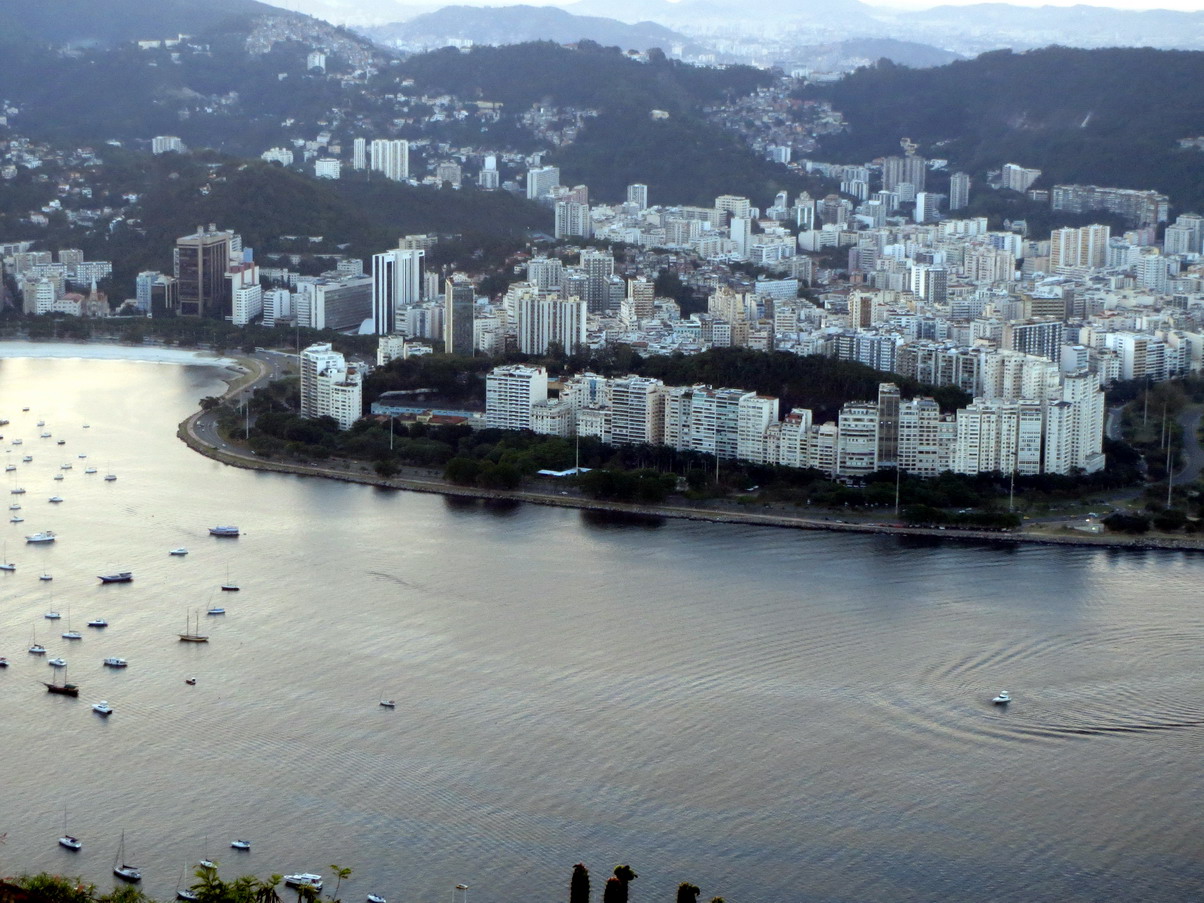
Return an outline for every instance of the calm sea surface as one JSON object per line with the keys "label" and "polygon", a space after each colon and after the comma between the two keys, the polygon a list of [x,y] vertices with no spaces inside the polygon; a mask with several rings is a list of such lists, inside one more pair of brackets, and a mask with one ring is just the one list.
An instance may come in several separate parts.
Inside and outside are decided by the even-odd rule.
{"label": "calm sea surface", "polygon": [[[0,410],[6,488],[23,487],[21,524],[0,523],[15,572],[0,575],[0,726],[0,873],[46,870],[80,875],[106,889],[121,833],[150,895],[170,900],[184,865],[208,854],[227,876],[315,870],[330,876],[331,862],[355,869],[340,896],[352,902],[373,891],[396,903],[438,903],[461,881],[482,903],[564,899],[573,863],[591,866],[596,896],[612,865],[628,861],[638,873],[632,903],[669,900],[682,879],[736,903],[834,900],[1180,901],[1199,898],[1204,884],[1204,558],[1174,553],[1000,547],[686,523],[624,524],[537,506],[498,507],[223,467],[191,452],[174,437],[176,423],[221,386],[219,369],[126,361],[0,359]],[[40,684],[53,670],[27,651],[32,629],[82,688],[79,700],[47,695]],[[181,645],[176,636],[197,609],[208,645]],[[210,538],[206,527],[231,522],[244,530],[237,540]],[[54,545],[24,545],[23,535],[48,528],[60,536]],[[100,586],[97,574],[129,569],[133,584]],[[57,848],[65,816],[83,852]],[[988,702],[1003,687],[1016,699],[1007,711]],[[107,721],[89,711],[102,698],[116,710]],[[130,660],[124,672],[101,667],[106,655]],[[60,640],[68,616],[84,640]],[[228,849],[234,837],[253,840],[250,854]],[[111,622],[104,632],[83,626],[98,615]],[[228,574],[241,593],[218,592]]]}

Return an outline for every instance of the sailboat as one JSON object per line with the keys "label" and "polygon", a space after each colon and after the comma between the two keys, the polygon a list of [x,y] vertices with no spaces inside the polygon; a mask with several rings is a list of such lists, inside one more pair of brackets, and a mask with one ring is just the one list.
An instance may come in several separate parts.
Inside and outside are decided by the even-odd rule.
{"label": "sailboat", "polygon": [[72,851],[79,851],[82,847],[82,842],[75,837],[67,833],[67,810],[65,806],[64,811],[64,834],[58,840],[58,844],[63,847]]}
{"label": "sailboat", "polygon": [[380,701],[379,702],[380,706],[391,709],[395,708],[395,700],[386,698],[384,694],[384,689],[382,688]]}
{"label": "sailboat", "polygon": [[239,585],[230,581],[229,566],[227,562],[226,571],[226,580],[221,586],[221,591],[239,591],[240,589]]}
{"label": "sailboat", "polygon": [[58,672],[57,670],[52,682],[41,682],[46,686],[49,693],[74,697],[78,697],[79,693],[79,686],[66,681],[66,669],[64,665],[61,672],[63,676],[63,684],[58,684],[57,679]]}
{"label": "sailboat", "polygon": [[114,861],[113,872],[117,877],[130,882],[138,882],[142,878],[140,870],[135,866],[130,865],[125,862],[125,854],[124,831],[121,836],[121,841],[116,855]]}
{"label": "sailboat", "polygon": [[186,632],[178,635],[181,642],[198,643],[208,642],[209,636],[199,634],[199,612],[196,618],[196,625],[194,629],[191,622],[186,615]]}
{"label": "sailboat", "polygon": [[61,638],[68,640],[78,640],[82,639],[82,634],[72,628],[71,623],[70,607],[68,605],[67,614],[68,630],[61,634]]}
{"label": "sailboat", "polygon": [[16,565],[7,561],[7,544],[6,540],[3,544],[3,554],[0,558],[0,571],[14,572],[16,568]]}
{"label": "sailboat", "polygon": [[197,894],[190,890],[182,887],[181,886],[186,865],[181,868],[180,875],[178,879],[175,894],[175,899],[192,902],[198,900]]}
{"label": "sailboat", "polygon": [[36,641],[36,623],[35,621],[31,637],[31,645],[28,650],[30,654],[39,655],[46,655],[46,648]]}

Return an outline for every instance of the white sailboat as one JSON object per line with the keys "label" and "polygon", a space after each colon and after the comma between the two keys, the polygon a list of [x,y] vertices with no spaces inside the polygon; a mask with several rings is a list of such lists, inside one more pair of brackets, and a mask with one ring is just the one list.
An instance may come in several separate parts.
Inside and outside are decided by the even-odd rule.
{"label": "white sailboat", "polygon": [[229,565],[227,562],[226,569],[226,577],[225,581],[221,586],[221,590],[226,592],[239,591],[241,587],[236,583],[231,581]]}
{"label": "white sailboat", "polygon": [[79,851],[82,847],[82,842],[78,839],[67,832],[67,810],[64,806],[64,833],[58,840],[59,845],[71,851]]}
{"label": "white sailboat", "polygon": [[81,640],[83,635],[72,627],[71,622],[70,606],[68,606],[67,613],[67,630],[61,634],[61,638],[68,640]]}
{"label": "white sailboat", "polygon": [[114,860],[113,872],[116,876],[126,881],[133,882],[137,882],[141,880],[142,876],[140,870],[136,867],[125,862],[125,849],[124,830],[121,836],[120,844]]}
{"label": "white sailboat", "polygon": [[16,568],[15,564],[7,561],[7,542],[4,540],[3,547],[3,555],[0,555],[0,571],[13,572]]}

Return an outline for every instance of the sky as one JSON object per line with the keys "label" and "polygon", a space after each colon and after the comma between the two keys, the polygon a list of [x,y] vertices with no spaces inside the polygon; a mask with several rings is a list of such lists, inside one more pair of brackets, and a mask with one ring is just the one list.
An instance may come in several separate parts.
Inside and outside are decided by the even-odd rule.
{"label": "sky", "polygon": [[[527,5],[556,5],[571,10],[571,6],[559,0],[515,0],[514,4],[493,0],[487,3],[480,0],[447,0],[443,2],[427,0],[330,0],[264,0],[270,3],[296,11],[334,19],[354,20],[368,6],[378,18],[383,11],[396,9],[399,19],[447,5],[493,6],[516,5],[521,2]],[[1085,5],[1137,10],[1166,9],[1185,11],[1204,11],[1204,0],[1111,0],[1107,2],[1074,0],[1010,0],[1013,6],[1062,6]],[[872,6],[914,9],[924,9],[940,5],[967,5],[984,0],[862,0]],[[798,6],[793,0],[781,0],[784,10]]]}

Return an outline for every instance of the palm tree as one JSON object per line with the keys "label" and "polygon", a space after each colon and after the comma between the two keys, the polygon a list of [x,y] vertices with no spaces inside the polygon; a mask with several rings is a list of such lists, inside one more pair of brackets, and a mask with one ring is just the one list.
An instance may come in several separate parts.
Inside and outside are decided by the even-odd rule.
{"label": "palm tree", "polygon": [[687,882],[683,882],[679,884],[677,891],[677,903],[696,903],[700,892],[698,887]]}
{"label": "palm tree", "polygon": [[570,903],[589,903],[590,893],[590,883],[588,870],[584,864],[578,863],[574,867],[570,885]]}
{"label": "palm tree", "polygon": [[337,877],[336,886],[332,899],[337,902],[340,899],[338,895],[342,880],[350,877],[352,870],[350,867],[341,867],[334,863],[330,867]]}
{"label": "palm tree", "polygon": [[254,903],[281,903],[281,899],[276,889],[277,886],[284,877],[279,874],[272,874],[268,880],[260,881],[254,892]]}

